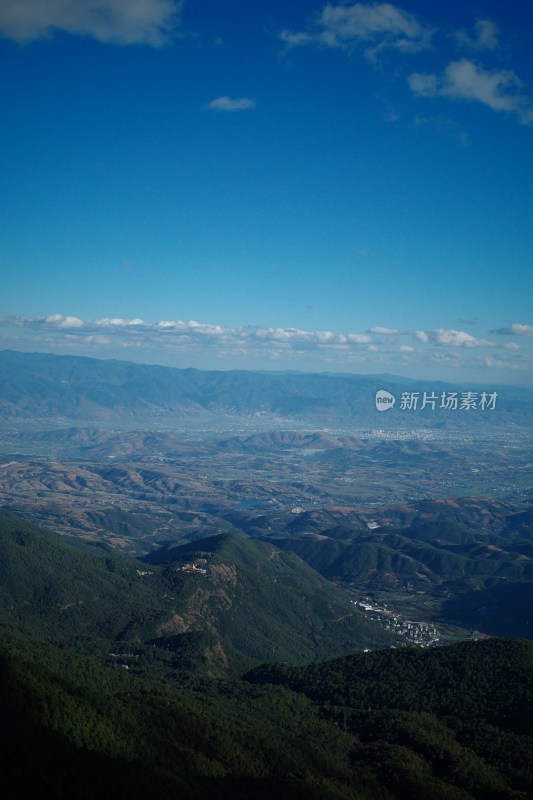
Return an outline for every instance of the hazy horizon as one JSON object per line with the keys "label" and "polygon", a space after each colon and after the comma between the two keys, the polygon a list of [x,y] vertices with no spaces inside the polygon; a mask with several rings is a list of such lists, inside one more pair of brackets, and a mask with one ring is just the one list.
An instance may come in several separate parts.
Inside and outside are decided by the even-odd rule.
{"label": "hazy horizon", "polygon": [[338,378],[379,380],[395,382],[407,381],[405,388],[408,389],[410,384],[426,385],[428,389],[439,384],[450,386],[454,385],[460,391],[471,389],[490,391],[502,389],[514,389],[526,391],[533,390],[531,383],[501,383],[493,382],[490,386],[482,381],[477,381],[471,378],[460,378],[453,376],[448,380],[438,377],[412,377],[406,374],[390,372],[374,371],[362,372],[351,372],[339,370],[329,370],[288,368],[228,367],[177,366],[156,361],[141,360],[134,360],[130,358],[99,355],[86,355],[75,353],[61,353],[33,349],[23,350],[17,350],[10,348],[0,349],[0,354],[9,353],[32,356],[46,356],[88,359],[92,361],[112,362],[135,366],[161,368],[173,370],[194,370],[200,372],[218,372],[222,373],[239,372],[273,375],[297,375]]}

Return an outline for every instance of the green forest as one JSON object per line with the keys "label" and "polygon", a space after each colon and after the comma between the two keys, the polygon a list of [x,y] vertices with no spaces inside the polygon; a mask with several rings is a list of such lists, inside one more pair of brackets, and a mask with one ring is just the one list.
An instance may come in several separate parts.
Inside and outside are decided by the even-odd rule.
{"label": "green forest", "polygon": [[[318,602],[323,579],[289,553],[274,559],[265,545],[228,535],[170,551],[149,565],[83,545],[74,545],[3,513],[0,517],[1,638],[0,643],[0,790],[5,798],[170,798],[289,798],[337,800],[418,798],[422,800],[497,800],[533,798],[533,642],[516,639],[489,639],[424,650],[390,647],[391,641],[376,641],[370,652],[363,652],[372,633],[359,619],[341,623],[337,655],[333,650],[335,626],[326,622],[342,611],[336,592]],[[179,565],[201,557],[210,566],[210,576],[185,574]],[[256,591],[259,600],[247,629],[244,622],[247,597]],[[254,639],[253,630],[262,625],[263,633]]]}

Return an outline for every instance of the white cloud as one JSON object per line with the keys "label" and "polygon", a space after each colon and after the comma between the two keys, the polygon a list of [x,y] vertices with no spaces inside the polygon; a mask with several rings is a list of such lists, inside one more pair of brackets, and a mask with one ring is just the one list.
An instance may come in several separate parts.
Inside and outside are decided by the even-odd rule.
{"label": "white cloud", "polygon": [[0,4],[0,34],[21,43],[25,43],[53,35],[57,30],[80,36],[89,36],[103,43],[127,45],[140,43],[155,46],[163,45],[176,30],[180,22],[181,0],[3,0]]}
{"label": "white cloud", "polygon": [[363,334],[347,333],[349,334],[335,334],[330,331],[308,331],[295,328],[253,328],[249,330],[251,337],[261,340],[267,341],[286,342],[317,345],[327,345],[366,344],[372,342],[371,338]]}
{"label": "white cloud", "polygon": [[366,344],[372,342],[372,340],[370,336],[363,334],[350,333],[346,335],[346,339],[348,343],[355,344]]}
{"label": "white cloud", "polygon": [[386,336],[392,336],[399,335],[400,331],[396,329],[392,329],[384,327],[378,326],[374,326],[368,330],[369,333],[374,334]]}
{"label": "white cloud", "polygon": [[336,48],[350,48],[362,42],[372,46],[366,51],[366,56],[373,57],[380,51],[386,49],[394,49],[406,52],[415,52],[428,46],[433,31],[422,25],[414,15],[388,3],[360,3],[335,5],[328,3],[313,19],[309,32],[294,32],[287,30],[281,32],[280,39],[290,47],[313,44]]}
{"label": "white cloud", "polygon": [[[384,51],[408,54],[431,48],[442,47],[443,41],[452,36],[460,48],[469,50],[473,53],[489,53],[499,48],[499,27],[489,18],[478,18],[470,31],[463,29],[451,33],[430,24],[400,7],[388,2],[330,2],[311,17],[305,29],[298,31],[286,29],[279,34],[280,40],[290,49],[305,46],[343,49],[350,52],[359,46],[367,58],[374,60]],[[533,124],[533,104],[525,93],[523,85],[516,73],[508,69],[488,69],[467,57],[449,62],[443,73],[413,72],[407,79],[410,87],[415,94],[422,97],[437,97],[481,103],[496,111],[514,114],[521,123],[527,125]],[[468,142],[468,137],[458,125],[442,117],[417,118],[417,124],[431,123],[464,145]]]}
{"label": "white cloud", "polygon": [[427,73],[411,73],[408,78],[408,82],[411,89],[414,93],[423,96],[428,97],[436,95],[439,93],[439,87],[437,77],[436,75]]}
{"label": "white cloud", "polygon": [[221,96],[210,102],[206,107],[211,110],[231,112],[252,109],[256,106],[255,100],[248,98],[231,98],[228,96]]}
{"label": "white cloud", "polygon": [[[495,347],[494,343],[489,341],[477,338],[466,332],[449,329],[437,329],[428,332],[418,332],[417,337],[421,341],[428,341],[440,346],[473,348],[478,347]],[[422,333],[425,339],[419,335]]]}
{"label": "white cloud", "polygon": [[[290,49],[305,46],[343,49],[349,52],[360,46],[368,59],[375,60],[383,51],[393,51],[405,54],[442,46],[444,38],[454,37],[458,46],[476,53],[495,51],[499,46],[499,27],[489,18],[478,18],[470,31],[463,29],[450,33],[429,24],[413,14],[391,3],[383,2],[347,2],[333,3],[329,2],[311,18],[305,29],[298,31],[286,29],[279,34],[280,40]],[[493,110],[513,114],[522,124],[533,125],[533,103],[526,94],[521,79],[510,69],[488,69],[467,57],[449,62],[443,73],[413,72],[407,79],[411,90],[420,97],[437,97],[481,103]],[[431,124],[456,139],[461,145],[468,144],[468,136],[456,123],[439,116],[417,118],[416,124]]]}
{"label": "white cloud", "polygon": [[492,50],[498,47],[499,43],[499,28],[491,19],[477,19],[474,28],[474,34],[472,37],[464,28],[454,33],[457,44],[462,47],[477,51],[486,50]]}
{"label": "white cloud", "polygon": [[137,326],[141,326],[145,325],[144,320],[137,318],[129,320],[119,318],[103,318],[95,321],[96,325],[104,327],[116,327],[114,328]]}
{"label": "white cloud", "polygon": [[[146,322],[139,318],[105,318],[84,321],[72,316],[54,314],[46,317],[28,318],[16,318],[16,324],[25,327],[45,324],[53,328],[81,329],[74,335],[99,336],[101,330],[105,329],[107,337],[112,337],[116,340],[123,336],[125,342],[135,335],[135,340],[147,343],[162,342],[206,342],[210,339],[217,342],[248,347],[275,345],[279,348],[303,348],[302,352],[318,348],[355,348],[393,352],[413,352],[413,347],[404,344],[390,351],[390,344],[398,334],[407,336],[408,332],[381,326],[372,326],[366,333],[352,332],[336,333],[330,330],[307,330],[294,327],[264,327],[254,326],[230,327],[193,320],[163,320],[152,323]],[[413,336],[419,342],[456,348],[495,347],[492,342],[477,338],[466,332],[449,329],[437,329],[429,331],[414,331]],[[513,326],[523,329],[529,326]]]}
{"label": "white cloud", "polygon": [[521,370],[530,369],[531,365],[499,359],[495,359],[491,357],[487,357],[484,362],[487,367],[498,369],[502,369]]}
{"label": "white cloud", "polygon": [[[147,322],[139,318],[126,319],[118,317],[84,320],[72,315],[53,314],[34,317],[0,317],[0,348],[86,355],[108,358],[131,358],[143,362],[203,368],[235,368],[262,369],[275,364],[276,369],[305,369],[311,371],[335,369],[343,371],[396,371],[401,364],[414,378],[425,372],[435,377],[435,371],[464,370],[465,377],[471,377],[473,370],[486,369],[497,364],[496,360],[486,362],[484,348],[495,347],[492,342],[477,338],[464,331],[443,328],[424,331],[399,331],[399,336],[413,335],[415,342],[402,344],[395,342],[395,336],[384,334],[382,326],[374,326],[365,333],[355,331],[309,330],[293,327],[228,326],[194,320],[166,320]],[[517,324],[522,336],[529,337],[522,347],[501,348],[502,356],[515,376],[519,369],[524,376],[533,374],[533,358],[531,351],[533,327]]]}
{"label": "white cloud", "polygon": [[279,38],[290,47],[294,47],[314,43],[316,38],[306,32],[300,32],[294,33],[288,30],[284,30],[279,34]]}
{"label": "white cloud", "polygon": [[529,336],[533,336],[533,326],[527,324],[515,323],[510,326],[491,330],[490,332],[501,335],[510,335]]}
{"label": "white cloud", "polygon": [[170,342],[204,343],[210,340],[222,343],[250,347],[261,347],[274,344],[278,347],[299,347],[306,351],[319,348],[350,347],[354,348],[371,344],[374,340],[367,334],[352,332],[338,334],[327,330],[310,331],[292,327],[269,327],[263,328],[256,326],[230,327],[209,323],[203,323],[192,320],[185,322],[181,320],[165,320],[152,323],[146,322],[139,318],[128,319],[118,318],[103,318],[95,320],[81,320],[76,317],[55,314],[47,316],[30,318],[20,317],[0,317],[0,324],[12,326],[38,332],[44,324],[51,330],[69,329],[72,336],[84,337],[85,341],[103,342],[102,329],[105,329],[106,341],[125,342],[131,341],[144,342],[147,346],[155,343]]}
{"label": "white cloud", "polygon": [[529,336],[533,336],[533,326],[525,324],[514,323],[511,327],[512,332],[518,335]]}
{"label": "white cloud", "polygon": [[451,99],[479,102],[496,111],[502,111],[515,114],[523,124],[533,124],[533,107],[529,99],[521,93],[522,83],[516,74],[510,70],[485,70],[469,59],[464,58],[448,64],[442,76],[429,73],[412,73],[408,78],[409,86],[414,93],[423,97],[432,97],[439,96]]}
{"label": "white cloud", "polygon": [[[82,341],[87,344],[92,344],[105,347],[109,346],[113,342],[109,337],[101,335],[90,334],[84,336]],[[78,341],[78,337],[71,336],[68,338]]]}
{"label": "white cloud", "polygon": [[55,325],[61,328],[79,328],[83,326],[84,322],[78,318],[73,316],[65,316],[58,314],[50,315],[44,318],[40,318],[41,321],[47,324]]}

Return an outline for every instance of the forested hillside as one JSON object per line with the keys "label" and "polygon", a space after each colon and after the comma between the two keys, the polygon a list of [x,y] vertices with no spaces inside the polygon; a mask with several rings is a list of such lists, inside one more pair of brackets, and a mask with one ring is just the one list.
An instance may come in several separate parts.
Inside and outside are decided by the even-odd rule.
{"label": "forested hillside", "polygon": [[140,670],[157,655],[163,662],[189,666],[192,671],[241,671],[262,661],[287,660],[298,664],[373,646],[385,646],[395,639],[365,619],[350,603],[345,594],[293,554],[285,554],[267,544],[246,539],[241,533],[219,535],[181,547],[163,548],[143,563],[44,531],[0,511],[0,626],[7,632],[107,656],[110,651],[137,654],[132,668]]}
{"label": "forested hillside", "polygon": [[165,680],[136,675],[124,669],[103,666],[98,660],[44,644],[4,643],[0,649],[0,784],[5,798],[22,798],[38,792],[51,798],[180,797],[192,800],[213,798],[300,798],[349,800],[364,799],[476,800],[533,798],[533,742],[531,737],[533,644],[496,640],[421,652],[384,651],[303,668],[272,666],[257,668],[244,681],[182,680],[179,671]]}

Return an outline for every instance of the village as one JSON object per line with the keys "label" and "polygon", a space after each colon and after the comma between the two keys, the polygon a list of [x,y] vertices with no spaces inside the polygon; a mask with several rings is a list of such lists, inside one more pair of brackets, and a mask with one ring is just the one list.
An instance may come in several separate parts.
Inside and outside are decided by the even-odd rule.
{"label": "village", "polygon": [[440,642],[440,636],[434,624],[427,622],[420,622],[407,620],[400,615],[389,611],[384,603],[382,607],[372,604],[369,598],[365,597],[360,600],[351,600],[352,604],[362,611],[366,617],[390,632],[402,636],[406,644],[422,647],[430,647]]}

